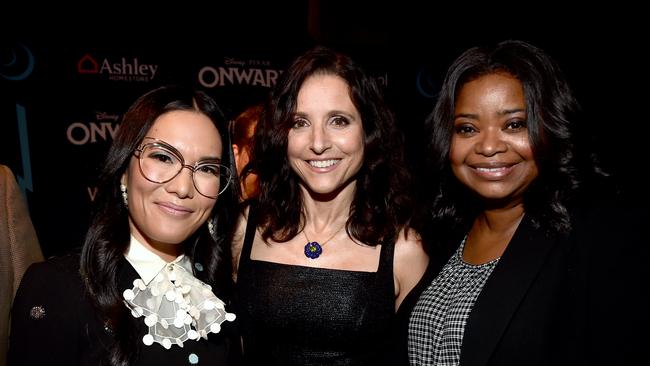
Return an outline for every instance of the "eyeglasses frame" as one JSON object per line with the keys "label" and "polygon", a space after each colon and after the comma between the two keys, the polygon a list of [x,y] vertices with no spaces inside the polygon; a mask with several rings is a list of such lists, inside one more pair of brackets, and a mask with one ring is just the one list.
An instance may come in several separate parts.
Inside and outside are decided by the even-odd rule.
{"label": "eyeglasses frame", "polygon": [[[151,137],[143,137],[146,139],[152,140],[152,142],[144,143],[134,150],[133,154],[138,160],[138,165],[140,172],[145,179],[153,183],[160,184],[168,183],[174,179],[182,172],[183,168],[188,168],[191,172],[192,182],[196,192],[205,197],[215,199],[224,192],[232,180],[232,172],[230,168],[220,162],[208,163],[210,164],[219,166],[220,176],[225,176],[221,173],[224,169],[228,173],[226,182],[220,189],[216,196],[209,196],[204,194],[197,188],[194,174],[198,167],[207,161],[198,161],[194,163],[194,165],[185,164],[185,159],[178,149],[163,140]],[[158,182],[148,178],[142,169],[142,154],[146,147],[157,145],[167,150],[168,150],[178,158],[181,164],[181,167],[175,175],[164,181]]]}

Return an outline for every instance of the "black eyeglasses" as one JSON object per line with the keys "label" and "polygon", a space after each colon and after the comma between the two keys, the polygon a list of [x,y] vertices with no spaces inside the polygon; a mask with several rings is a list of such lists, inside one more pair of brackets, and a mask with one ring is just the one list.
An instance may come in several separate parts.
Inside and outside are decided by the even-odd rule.
{"label": "black eyeglasses", "polygon": [[152,182],[162,184],[170,181],[180,174],[183,168],[188,168],[192,173],[193,184],[198,193],[209,198],[215,198],[225,191],[232,178],[232,171],[226,166],[221,164],[219,160],[205,160],[196,162],[192,165],[185,164],[182,154],[175,148],[169,144],[161,140],[150,137],[144,137],[152,142],[144,143],[132,153],[138,158],[140,171],[144,178]]}

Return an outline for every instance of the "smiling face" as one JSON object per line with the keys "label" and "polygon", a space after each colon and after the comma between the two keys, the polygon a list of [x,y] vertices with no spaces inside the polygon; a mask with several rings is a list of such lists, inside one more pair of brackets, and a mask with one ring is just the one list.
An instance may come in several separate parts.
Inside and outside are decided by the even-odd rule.
{"label": "smiling face", "polygon": [[[176,256],[183,250],[179,245],[197,230],[205,222],[216,203],[216,199],[205,197],[197,192],[192,180],[192,172],[184,167],[177,176],[168,182],[160,184],[149,181],[141,173],[137,156],[132,156],[127,170],[120,181],[127,186],[128,195],[129,224],[131,233],[137,240],[157,253]],[[146,136],[155,139],[162,140],[177,149],[181,154],[187,165],[193,165],[198,161],[220,159],[222,154],[222,142],[218,131],[213,123],[206,115],[190,111],[170,111],[158,117]]]}
{"label": "smiling face", "polygon": [[528,135],[525,97],[521,82],[508,74],[499,73],[482,76],[463,85],[456,100],[454,126],[450,151],[451,168],[457,178],[466,186],[484,199],[490,201],[499,201],[506,205],[516,204],[522,201],[524,192],[538,175],[538,168],[534,159]]}
{"label": "smiling face", "polygon": [[289,163],[293,170],[301,179],[301,186],[311,192],[318,194],[327,194],[336,192],[345,187],[354,187],[354,177],[363,164],[364,150],[364,133],[361,117],[350,98],[348,85],[341,77],[328,74],[316,74],[307,78],[302,85],[297,96],[297,106],[293,126],[289,132],[287,152]]}

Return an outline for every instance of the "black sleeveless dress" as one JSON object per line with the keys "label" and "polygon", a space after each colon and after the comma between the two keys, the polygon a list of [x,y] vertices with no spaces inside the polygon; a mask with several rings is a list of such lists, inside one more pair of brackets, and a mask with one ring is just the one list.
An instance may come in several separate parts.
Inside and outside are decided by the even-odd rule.
{"label": "black sleeveless dress", "polygon": [[256,227],[254,207],[251,207],[240,262],[237,287],[239,297],[238,316],[243,336],[243,343],[246,365],[392,365],[395,356],[394,327],[394,294],[393,265],[394,243],[387,243],[381,247],[380,262],[377,272],[366,272],[317,268],[251,260],[250,255]]}

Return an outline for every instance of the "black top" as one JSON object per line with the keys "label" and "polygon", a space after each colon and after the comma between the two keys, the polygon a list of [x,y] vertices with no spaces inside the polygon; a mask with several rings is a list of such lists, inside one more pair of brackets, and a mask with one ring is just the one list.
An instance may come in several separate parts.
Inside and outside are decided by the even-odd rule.
{"label": "black top", "polygon": [[[107,364],[107,346],[111,341],[111,332],[106,329],[100,315],[87,297],[79,272],[79,257],[70,255],[31,265],[24,275],[13,305],[9,355],[9,365],[90,365],[94,366]],[[137,325],[140,335],[137,340],[139,347],[139,356],[134,365],[228,365],[228,357],[233,357],[235,353],[230,344],[236,344],[237,340],[231,340],[232,324],[223,323],[221,334],[210,334],[208,340],[186,341],[183,348],[174,345],[168,350],[156,343],[146,347],[141,340],[148,330],[142,318],[131,318]],[[118,269],[118,285],[120,295],[125,289],[133,287],[133,280],[140,277],[126,259],[122,259]]]}
{"label": "black top", "polygon": [[241,302],[238,314],[242,329],[245,360],[250,365],[379,365],[390,364],[394,348],[391,338],[394,318],[394,292],[393,265],[394,243],[382,245],[378,272],[367,272],[327,269],[283,264],[249,259],[256,227],[255,210],[251,206],[240,262],[237,288]]}

